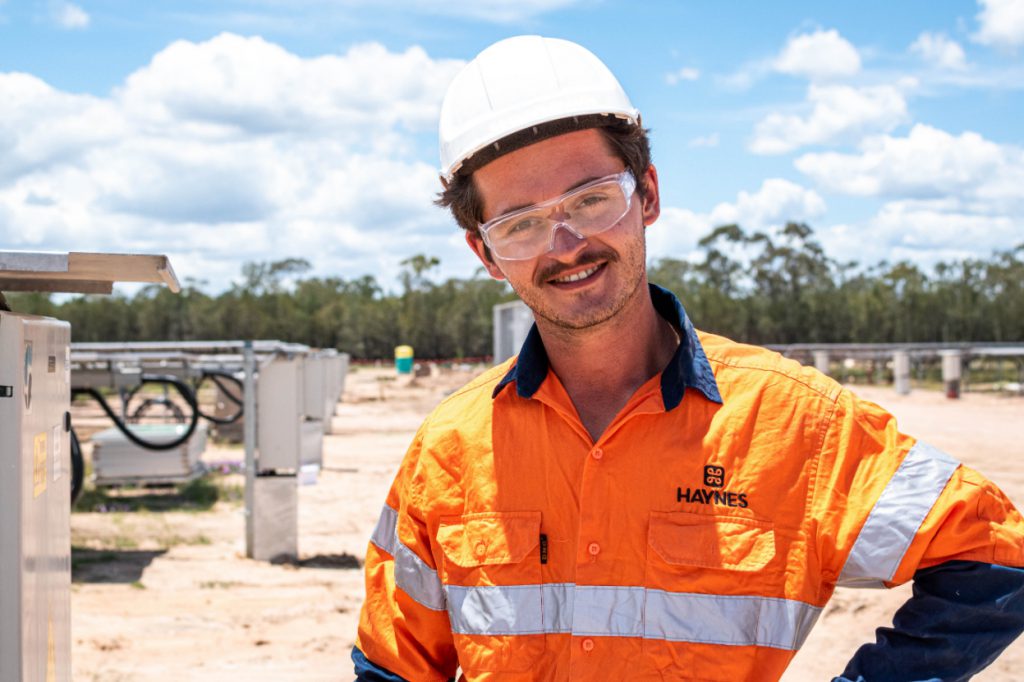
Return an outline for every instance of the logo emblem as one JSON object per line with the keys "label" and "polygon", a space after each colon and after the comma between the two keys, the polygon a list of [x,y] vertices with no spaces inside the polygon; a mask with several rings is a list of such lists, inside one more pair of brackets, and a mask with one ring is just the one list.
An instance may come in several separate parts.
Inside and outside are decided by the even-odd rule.
{"label": "logo emblem", "polygon": [[697,488],[678,486],[676,492],[676,498],[679,503],[685,502],[691,504],[716,505],[744,508],[748,507],[749,503],[745,492],[737,492],[724,489],[726,472],[724,466],[718,465],[706,465],[703,469],[703,487]]}
{"label": "logo emblem", "polygon": [[721,466],[713,465],[704,466],[704,486],[715,488],[720,488],[724,486],[725,469]]}

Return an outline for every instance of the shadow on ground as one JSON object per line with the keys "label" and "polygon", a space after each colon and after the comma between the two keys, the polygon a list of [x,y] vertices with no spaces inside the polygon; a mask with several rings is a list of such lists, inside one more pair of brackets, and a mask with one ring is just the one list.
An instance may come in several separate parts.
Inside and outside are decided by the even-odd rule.
{"label": "shadow on ground", "polygon": [[346,553],[341,554],[323,554],[300,558],[282,555],[271,560],[271,564],[288,565],[298,568],[354,569],[362,568],[362,562],[356,557]]}
{"label": "shadow on ground", "polygon": [[144,571],[154,559],[166,553],[167,549],[155,550],[99,550],[72,546],[71,553],[72,583],[96,583],[131,584],[140,582]]}

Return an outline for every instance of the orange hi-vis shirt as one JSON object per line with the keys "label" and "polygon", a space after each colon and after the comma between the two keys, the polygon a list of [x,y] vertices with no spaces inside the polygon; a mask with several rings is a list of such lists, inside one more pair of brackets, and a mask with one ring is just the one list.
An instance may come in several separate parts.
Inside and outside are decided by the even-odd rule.
{"label": "orange hi-vis shirt", "polygon": [[819,373],[768,351],[695,331],[672,294],[652,287],[655,306],[680,332],[681,346],[665,371],[641,386],[596,442],[590,438],[557,376],[550,371],[535,328],[518,358],[485,373],[443,401],[418,430],[394,483],[366,554],[366,590],[356,646],[373,664],[409,680],[448,680],[460,669],[466,680],[687,680],[732,682],[777,680],[804,641],[836,586],[890,586],[906,582],[918,570],[956,559],[1024,567],[1024,520],[996,486],[947,455],[898,431],[893,417]]}

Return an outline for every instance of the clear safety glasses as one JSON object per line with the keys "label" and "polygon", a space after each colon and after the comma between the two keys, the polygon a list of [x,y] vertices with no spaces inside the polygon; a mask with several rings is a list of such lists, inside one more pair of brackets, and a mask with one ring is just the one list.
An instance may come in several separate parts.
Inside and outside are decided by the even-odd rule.
{"label": "clear safety glasses", "polygon": [[499,216],[478,226],[483,240],[496,256],[506,260],[527,260],[552,250],[558,229],[563,228],[580,240],[608,230],[622,219],[630,209],[632,197],[636,187],[636,181],[630,169],[597,179],[555,198]]}

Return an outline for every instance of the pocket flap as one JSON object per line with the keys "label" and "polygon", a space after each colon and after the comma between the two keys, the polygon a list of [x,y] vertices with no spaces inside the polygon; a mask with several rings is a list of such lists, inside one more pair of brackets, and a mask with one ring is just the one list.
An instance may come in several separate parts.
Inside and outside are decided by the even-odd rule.
{"label": "pocket flap", "polygon": [[742,571],[752,571],[762,569],[775,555],[775,546],[773,526],[771,522],[742,517],[697,514],[685,512],[651,512],[649,532],[649,544],[664,562],[675,565],[719,568]]}
{"label": "pocket flap", "polygon": [[521,562],[539,543],[541,516],[539,512],[500,512],[471,514],[457,517],[442,517],[437,536],[438,542],[446,557],[455,564],[462,567],[517,563]]}

